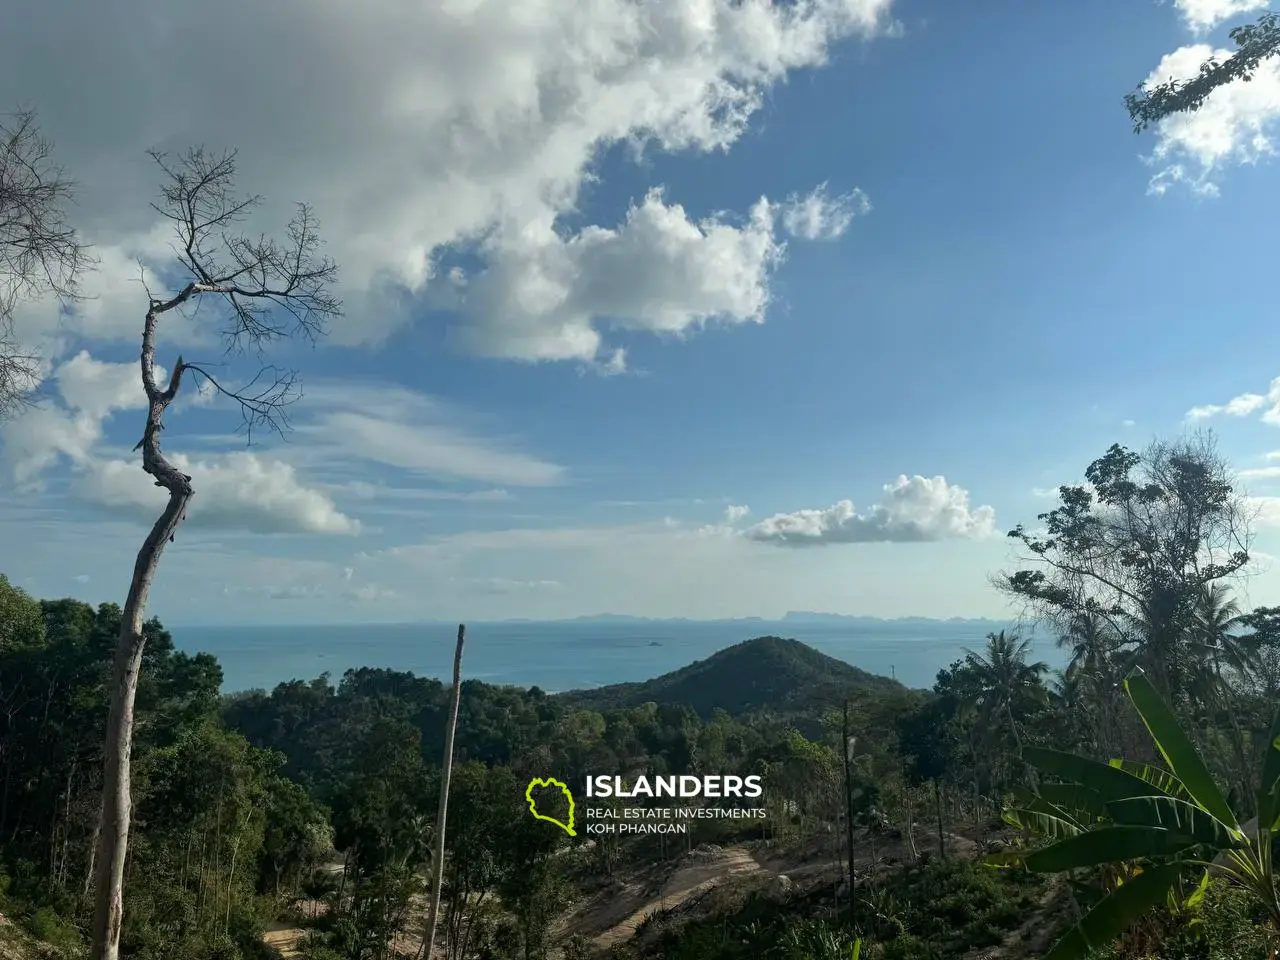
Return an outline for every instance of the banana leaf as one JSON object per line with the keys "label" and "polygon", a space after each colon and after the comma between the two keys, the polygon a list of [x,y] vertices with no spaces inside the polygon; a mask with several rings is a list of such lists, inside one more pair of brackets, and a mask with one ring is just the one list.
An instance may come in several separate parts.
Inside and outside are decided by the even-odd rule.
{"label": "banana leaf", "polygon": [[1002,811],[1001,818],[1011,826],[1055,840],[1078,835],[1084,831],[1079,824],[1047,810],[1039,810],[1015,808]]}
{"label": "banana leaf", "polygon": [[1239,824],[1233,812],[1195,748],[1153,686],[1141,673],[1135,673],[1126,679],[1124,686],[1171,771],[1182,783],[1198,804],[1221,822],[1238,831]]}
{"label": "banana leaf", "polygon": [[1197,842],[1211,846],[1218,851],[1246,846],[1248,842],[1241,833],[1233,830],[1199,806],[1182,800],[1165,797],[1139,797],[1110,802],[1106,807],[1112,819],[1118,824],[1160,827],[1191,838]]}
{"label": "banana leaf", "polygon": [[1271,829],[1275,830],[1280,824],[1280,711],[1276,712],[1268,738],[1269,746],[1265,753],[1258,796],[1259,824],[1271,824]]}
{"label": "banana leaf", "polygon": [[1174,855],[1196,845],[1195,839],[1162,827],[1137,825],[1118,825],[1104,827],[1065,838],[1045,848],[1029,853],[1024,859],[1029,871],[1049,873],[1124,861]]}
{"label": "banana leaf", "polygon": [[1106,815],[1106,803],[1097,792],[1079,783],[1062,783],[1042,783],[1039,787],[1039,795],[1048,802],[1068,812],[1076,822],[1088,821]]}
{"label": "banana leaf", "polygon": [[1180,875],[1180,865],[1167,864],[1147,869],[1126,881],[1089,911],[1054,947],[1042,960],[1082,960],[1095,950],[1106,945],[1124,932],[1150,909],[1164,902]]}
{"label": "banana leaf", "polygon": [[1137,796],[1171,795],[1160,787],[1120,768],[1072,754],[1040,747],[1026,747],[1023,751],[1024,759],[1046,774],[1076,783],[1093,791],[1105,801],[1124,799]]}
{"label": "banana leaf", "polygon": [[1111,759],[1110,765],[1127,772],[1158,788],[1162,792],[1177,799],[1192,800],[1193,798],[1179,779],[1164,769],[1135,761],[1120,759]]}

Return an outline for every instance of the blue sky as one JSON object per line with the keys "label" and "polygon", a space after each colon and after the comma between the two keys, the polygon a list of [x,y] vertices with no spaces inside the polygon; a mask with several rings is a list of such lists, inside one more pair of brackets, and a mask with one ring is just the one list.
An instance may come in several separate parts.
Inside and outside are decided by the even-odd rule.
{"label": "blue sky", "polygon": [[[89,90],[69,84],[46,44],[63,16],[103,18],[83,32],[127,44],[130,21],[181,32],[198,7],[130,0],[131,17],[61,0],[29,13],[0,42],[0,84],[36,109],[82,193],[76,213],[101,256],[90,304],[59,320],[50,304],[27,305],[18,329],[50,359],[44,407],[0,429],[0,467],[13,477],[1,502],[0,569],[35,594],[118,600],[157,494],[128,451],[142,429],[134,357],[142,302],[136,259],[163,282],[167,242],[146,206],[157,185],[143,151],[199,143],[240,148],[243,187],[275,202],[312,201],[342,273],[347,315],[324,346],[274,352],[305,378],[289,441],[243,447],[233,409],[189,395],[175,407],[165,449],[191,463],[197,491],[189,523],[164,559],[150,609],[173,622],[555,617],[611,611],[659,616],[769,616],[797,608],[877,615],[1003,616],[1008,610],[986,580],[1009,559],[1004,532],[1051,506],[1042,491],[1076,479],[1105,448],[1209,424],[1258,500],[1260,553],[1277,550],[1267,454],[1280,444],[1266,416],[1277,371],[1267,285],[1275,259],[1265,231],[1280,215],[1280,179],[1264,148],[1280,109],[1276,69],[1145,136],[1133,134],[1121,98],[1141,80],[1191,68],[1258,6],[1250,0],[950,4],[923,0],[824,0],[794,5],[542,0],[513,8],[491,4],[316,3],[290,17],[243,3],[262,98],[217,58],[146,71],[132,58],[82,52],[99,81]],[[218,358],[212,309],[168,329],[160,357]],[[1280,603],[1280,578],[1267,571],[1250,581],[1249,600]],[[326,75],[302,92],[291,78],[322,57]],[[287,28],[291,53],[258,57]],[[1250,394],[1229,413],[1188,412]],[[283,206],[266,204],[261,224],[276,227]]]}

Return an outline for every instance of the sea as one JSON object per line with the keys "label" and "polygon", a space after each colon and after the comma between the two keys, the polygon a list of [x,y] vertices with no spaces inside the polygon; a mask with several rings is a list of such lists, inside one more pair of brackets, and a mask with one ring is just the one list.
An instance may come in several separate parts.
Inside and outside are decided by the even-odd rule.
{"label": "sea", "polygon": [[[1011,625],[987,621],[869,620],[768,621],[764,620],[682,621],[586,619],[563,621],[468,623],[463,662],[463,678],[556,692],[651,679],[707,657],[731,645],[759,636],[771,635],[797,639],[822,652],[874,674],[893,677],[911,688],[931,687],[939,671],[971,650],[982,651],[988,633]],[[178,649],[214,654],[224,669],[224,692],[274,688],[279,683],[329,674],[336,684],[346,670],[361,667],[385,668],[446,679],[451,676],[457,625],[446,623],[384,623],[363,625],[171,626]],[[1033,657],[1061,668],[1062,655],[1048,638],[1031,634]]]}

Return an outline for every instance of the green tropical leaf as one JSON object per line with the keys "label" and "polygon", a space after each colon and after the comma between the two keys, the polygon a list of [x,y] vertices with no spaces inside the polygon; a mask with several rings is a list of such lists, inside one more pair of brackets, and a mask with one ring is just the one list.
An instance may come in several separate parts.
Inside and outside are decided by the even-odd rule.
{"label": "green tropical leaf", "polygon": [[1161,827],[1221,850],[1241,847],[1247,844],[1242,836],[1195,804],[1169,797],[1138,797],[1109,803],[1106,810],[1117,824]]}
{"label": "green tropical leaf", "polygon": [[1025,855],[1023,851],[1010,850],[994,852],[984,856],[982,860],[984,865],[995,868],[1002,869],[1022,866]]}
{"label": "green tropical leaf", "polygon": [[1156,745],[1172,772],[1182,783],[1198,804],[1223,823],[1238,832],[1239,825],[1234,814],[1195,748],[1153,686],[1141,673],[1134,673],[1125,680],[1125,688],[1143,720]]}
{"label": "green tropical leaf", "polygon": [[1273,823],[1280,822],[1280,711],[1276,712],[1268,738],[1269,745],[1263,760],[1261,783],[1258,795],[1259,823]]}
{"label": "green tropical leaf", "polygon": [[1084,786],[1099,795],[1104,802],[1137,796],[1170,795],[1158,786],[1117,767],[1068,753],[1039,747],[1026,747],[1023,751],[1024,759],[1045,773]]}
{"label": "green tropical leaf", "polygon": [[1161,768],[1138,762],[1122,759],[1111,759],[1110,765],[1127,772],[1158,788],[1162,792],[1177,799],[1192,800],[1193,798],[1184,785],[1176,776]]}
{"label": "green tropical leaf", "polygon": [[1069,837],[1027,855],[1025,861],[1027,869],[1033,872],[1055,872],[1143,858],[1174,855],[1196,844],[1194,839],[1162,827],[1125,824],[1099,828]]}
{"label": "green tropical leaf", "polygon": [[1105,801],[1096,791],[1076,783],[1042,783],[1039,788],[1039,794],[1044,800],[1072,814],[1072,818],[1078,822],[1104,815],[1106,811]]}
{"label": "green tropical leaf", "polygon": [[1042,960],[1080,960],[1114,940],[1153,907],[1163,902],[1179,877],[1180,867],[1176,864],[1168,864],[1145,870],[1122,884],[1090,910],[1054,947]]}
{"label": "green tropical leaf", "polygon": [[1080,825],[1064,817],[1046,804],[1049,809],[1043,810],[1019,809],[1008,809],[1002,812],[1002,819],[1011,826],[1055,840],[1078,835],[1084,830]]}
{"label": "green tropical leaf", "polygon": [[1202,872],[1201,878],[1195,889],[1186,899],[1183,904],[1184,908],[1190,911],[1198,910],[1202,905],[1208,889],[1210,881],[1210,874],[1207,869]]}

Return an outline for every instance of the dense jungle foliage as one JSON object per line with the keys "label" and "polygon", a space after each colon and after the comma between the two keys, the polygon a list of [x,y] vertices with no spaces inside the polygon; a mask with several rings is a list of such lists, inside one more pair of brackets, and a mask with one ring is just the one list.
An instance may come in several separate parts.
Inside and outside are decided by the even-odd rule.
{"label": "dense jungle foliage", "polygon": [[[1224,857],[1245,849],[1209,819],[1264,837],[1279,808],[1268,797],[1272,715],[1280,698],[1280,608],[1240,609],[1229,586],[1250,564],[1242,503],[1208,442],[1196,438],[1137,454],[1116,446],[1087,469],[1087,485],[1062,488],[1059,507],[1010,535],[1028,556],[997,583],[1056,636],[1069,661],[1061,674],[1032,659],[1030,641],[1013,630],[990,635],[984,649],[964,652],[923,692],[865,674],[794,641],[758,637],[655,681],[572,695],[463,682],[450,798],[439,947],[448,958],[665,957],[681,960],[850,957],[918,958],[1040,956],[1104,894],[1172,877],[1170,893],[1145,902],[1099,957],[1265,958],[1276,934],[1263,888],[1226,869],[1206,874],[1187,847],[1109,849],[1089,862],[1035,853],[1049,841],[1105,829],[1177,831],[1120,815],[1104,788],[1082,775],[1069,804],[1063,755],[1129,762],[1105,769],[1157,786],[1160,810],[1197,806],[1196,842],[1222,839]],[[318,960],[371,960],[419,954],[450,691],[441,681],[381,668],[224,695],[216,660],[179,651],[163,625],[152,619],[139,699],[135,750],[135,835],[127,877],[123,956],[146,959],[270,957],[263,931],[286,925],[307,931],[295,954]],[[0,944],[30,933],[69,957],[83,948],[98,818],[107,667],[121,611],[67,599],[37,600],[0,578],[0,911],[17,926],[0,927]],[[625,776],[697,773],[761,775],[766,820],[695,820],[687,836],[568,836],[528,816],[524,784],[552,772],[579,792],[586,775],[602,771]],[[676,870],[733,849],[775,866],[682,898],[641,918],[636,936],[610,939],[588,910],[659,889]],[[1205,770],[1190,773],[1187,750],[1198,751]]]}

